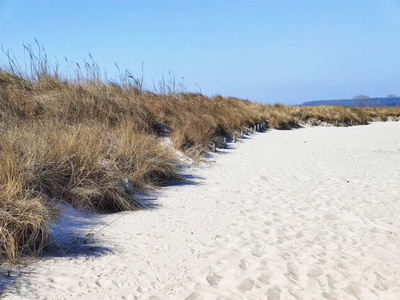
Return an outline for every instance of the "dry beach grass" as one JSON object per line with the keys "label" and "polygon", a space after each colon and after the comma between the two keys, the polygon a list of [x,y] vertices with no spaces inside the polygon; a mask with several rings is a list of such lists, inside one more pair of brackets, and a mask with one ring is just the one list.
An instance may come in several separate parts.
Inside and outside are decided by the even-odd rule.
{"label": "dry beach grass", "polygon": [[24,256],[37,255],[48,242],[49,224],[57,220],[61,201],[68,202],[76,208],[97,211],[120,211],[136,209],[138,205],[135,195],[127,191],[124,181],[129,179],[135,191],[143,191],[169,180],[181,179],[178,170],[179,164],[174,150],[161,142],[162,126],[168,128],[174,147],[194,158],[199,157],[224,137],[239,136],[239,132],[266,120],[271,128],[288,129],[299,126],[299,122],[322,121],[333,124],[338,121],[340,125],[349,126],[352,122],[366,124],[374,118],[386,120],[388,116],[400,116],[400,107],[386,108],[307,107],[256,104],[249,101],[230,97],[215,96],[211,98],[200,94],[178,93],[174,90],[164,93],[143,91],[139,80],[126,76],[119,83],[104,81],[99,74],[97,65],[93,63],[85,66],[86,76],[79,67],[71,75],[65,76],[59,73],[57,66],[51,66],[44,54],[35,55],[30,48],[30,72],[23,72],[16,62],[9,56],[9,66],[0,68],[0,205],[1,235],[0,248],[2,261],[17,262]]}

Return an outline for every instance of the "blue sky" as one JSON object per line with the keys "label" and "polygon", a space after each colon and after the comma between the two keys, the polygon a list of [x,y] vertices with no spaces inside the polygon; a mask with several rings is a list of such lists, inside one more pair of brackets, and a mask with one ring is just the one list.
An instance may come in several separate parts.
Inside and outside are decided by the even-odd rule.
{"label": "blue sky", "polygon": [[[89,53],[110,78],[116,75],[115,62],[122,69],[128,69],[140,75],[143,62],[145,79],[148,89],[160,80],[163,74],[168,78],[168,71],[173,72],[178,81],[181,77],[189,92],[199,91],[209,96],[218,94],[248,99],[254,102],[296,104],[311,100],[351,98],[360,94],[376,97],[391,94],[400,95],[400,0],[326,0],[224,1],[220,0],[206,1],[189,0],[185,1],[61,1],[38,1],[0,0],[0,42],[4,48],[12,50],[18,59],[23,60],[23,44],[35,45],[35,38],[44,46],[49,57],[58,59],[62,68],[65,57],[78,63],[89,59]],[[0,63],[6,63],[3,54]]]}

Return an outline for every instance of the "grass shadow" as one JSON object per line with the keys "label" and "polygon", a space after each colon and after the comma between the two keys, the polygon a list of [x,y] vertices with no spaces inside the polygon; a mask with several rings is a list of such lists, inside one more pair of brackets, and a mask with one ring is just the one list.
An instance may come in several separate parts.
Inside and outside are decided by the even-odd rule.
{"label": "grass shadow", "polygon": [[179,186],[194,185],[198,185],[200,180],[204,180],[204,178],[199,176],[195,176],[191,174],[181,174],[182,180],[172,180],[164,183],[162,187]]}
{"label": "grass shadow", "polygon": [[[104,222],[100,216],[109,215],[109,212],[93,213],[85,211],[79,211],[67,204],[63,204],[62,207],[63,212],[58,223],[54,224],[51,229],[52,233],[52,237],[49,243],[42,252],[39,257],[41,259],[56,257],[101,256],[109,253],[111,249],[99,243],[96,239],[96,234],[100,232],[104,228],[112,224]],[[137,210],[150,210],[160,208],[160,203],[157,203],[158,198],[158,194],[154,193],[148,193],[136,192],[135,195],[137,198]],[[205,179],[200,177],[189,174],[181,174],[182,180],[177,180],[167,181],[162,184],[163,187],[189,185],[196,185],[199,181]],[[122,217],[131,211],[113,213],[116,217],[114,221]]]}
{"label": "grass shadow", "polygon": [[16,281],[22,277],[26,277],[29,276],[29,272],[23,271],[21,267],[15,268],[10,268],[2,266],[0,268],[0,299],[5,299],[5,298],[9,293],[11,297],[11,295],[14,294],[18,294],[15,288],[13,290],[13,287]]}
{"label": "grass shadow", "polygon": [[63,204],[63,210],[59,222],[55,224],[51,227],[52,236],[47,246],[43,250],[39,257],[41,259],[45,259],[54,257],[58,257],[99,256],[106,254],[112,250],[98,243],[92,233],[93,229],[103,227],[107,225],[98,217],[102,214],[94,214],[83,211],[77,211],[69,205]]}

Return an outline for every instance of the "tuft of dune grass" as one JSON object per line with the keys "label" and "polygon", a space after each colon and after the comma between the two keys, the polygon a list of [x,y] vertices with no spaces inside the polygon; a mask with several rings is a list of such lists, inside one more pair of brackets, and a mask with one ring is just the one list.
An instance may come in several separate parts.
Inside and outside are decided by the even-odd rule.
{"label": "tuft of dune grass", "polygon": [[39,254],[48,241],[49,233],[49,224],[57,218],[59,212],[55,206],[45,204],[41,196],[35,192],[25,190],[16,183],[8,182],[10,183],[0,185],[0,254],[2,262],[7,261],[14,262],[19,260],[22,255],[34,256]]}
{"label": "tuft of dune grass", "polygon": [[26,125],[15,126],[3,136],[2,151],[2,182],[21,182],[26,190],[33,190],[53,198],[61,198],[69,202],[76,207],[81,209],[104,210],[129,210],[135,207],[135,198],[125,195],[123,184],[124,178],[130,178],[137,189],[144,189],[166,180],[179,178],[177,171],[178,167],[174,153],[165,147],[153,136],[137,132],[134,123],[125,122],[111,129],[97,123],[70,125],[51,122],[36,121]]}
{"label": "tuft of dune grass", "polygon": [[160,95],[144,95],[147,99],[145,104],[161,123],[166,124],[171,132],[171,138],[175,147],[188,153],[200,155],[210,147],[211,143],[222,136],[229,136],[236,130],[243,128],[247,128],[257,123],[261,123],[265,121],[262,112],[256,104],[235,98],[218,96],[211,98],[198,94],[183,93],[178,95],[174,95],[167,98]]}
{"label": "tuft of dune grass", "polygon": [[[34,254],[44,247],[49,233],[47,224],[56,220],[56,211],[61,200],[68,202],[78,209],[113,211],[133,210],[139,206],[136,197],[125,190],[124,179],[130,178],[134,188],[141,191],[161,183],[167,180],[180,179],[175,153],[161,144],[156,137],[137,132],[135,123],[124,123],[113,129],[106,128],[101,124],[94,123],[88,124],[70,125],[51,122],[36,121],[29,124],[15,126],[1,136],[1,179],[2,187],[0,192],[2,229],[1,252],[2,256],[10,260],[15,260],[23,254]],[[32,244],[37,248],[30,252]]]}

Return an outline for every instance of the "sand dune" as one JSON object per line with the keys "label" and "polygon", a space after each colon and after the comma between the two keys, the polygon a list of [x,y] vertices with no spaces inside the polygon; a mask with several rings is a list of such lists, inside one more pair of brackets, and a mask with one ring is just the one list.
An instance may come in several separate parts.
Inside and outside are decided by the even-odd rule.
{"label": "sand dune", "polygon": [[400,299],[400,122],[388,122],[347,128],[317,127],[286,131],[271,131],[256,134],[211,157],[200,166],[187,168],[183,171],[190,179],[187,183],[161,188],[156,202],[161,205],[156,209],[105,215],[88,216],[66,208],[66,214],[73,216],[71,220],[63,220],[54,231],[62,246],[57,252],[58,256],[48,252],[46,257],[22,269],[19,276],[11,276],[6,283],[2,299]]}

